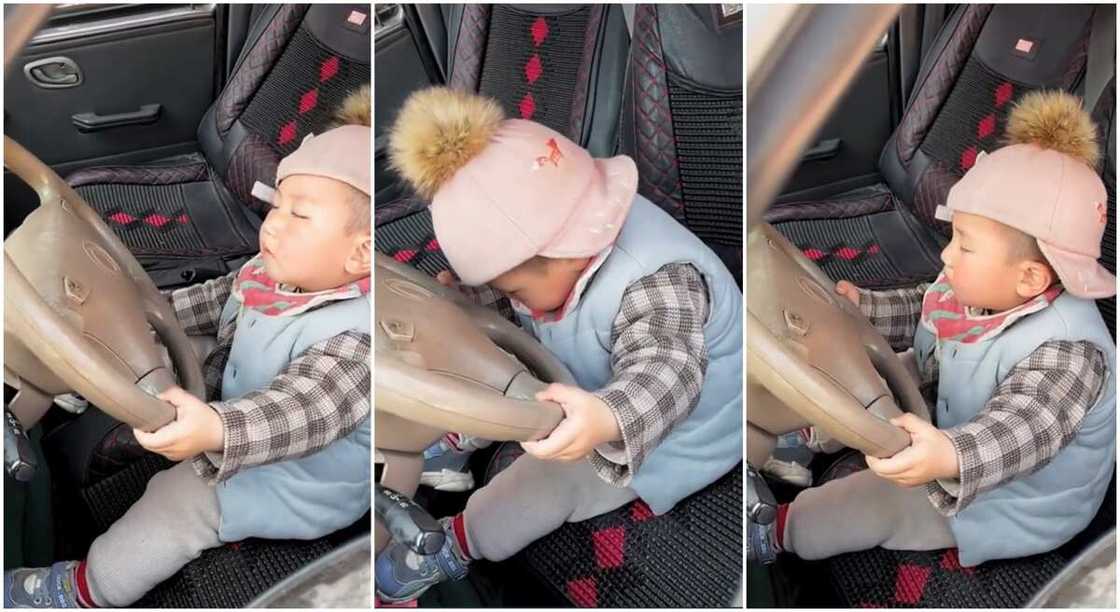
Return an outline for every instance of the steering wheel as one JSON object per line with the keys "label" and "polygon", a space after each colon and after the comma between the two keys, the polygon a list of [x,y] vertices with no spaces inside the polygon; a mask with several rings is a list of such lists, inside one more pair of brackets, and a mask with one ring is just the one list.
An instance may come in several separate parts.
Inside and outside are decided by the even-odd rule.
{"label": "steering wheel", "polygon": [[[777,435],[810,423],[849,447],[875,457],[890,457],[909,445],[909,434],[887,420],[908,411],[929,422],[928,410],[912,375],[887,343],[854,304],[834,292],[834,283],[813,263],[769,224],[759,223],[748,234],[747,322],[748,384],[766,393],[747,410],[750,423]],[[794,422],[774,406],[778,401],[804,420]]]}
{"label": "steering wheel", "polygon": [[[22,389],[26,384],[51,396],[76,391],[115,418],[147,432],[174,420],[175,408],[153,396],[176,382],[151,329],[167,349],[184,388],[197,396],[205,398],[205,387],[198,357],[167,301],[135,258],[84,199],[43,162],[13,140],[5,136],[4,165],[37,193],[40,204],[5,241],[4,249],[5,296],[4,305],[5,381]],[[49,9],[32,4],[9,8],[5,23],[5,64],[6,68],[49,14]]]}
{"label": "steering wheel", "polygon": [[545,381],[577,384],[565,365],[530,335],[490,309],[472,303],[458,291],[444,287],[422,272],[402,264],[389,257],[377,253],[375,299],[377,303],[375,341],[377,364],[375,376],[377,424],[376,445],[379,450],[420,451],[433,440],[428,432],[419,441],[392,426],[383,427],[383,413],[437,432],[454,431],[493,440],[533,441],[549,434],[564,416],[558,404],[534,401],[534,394],[547,386]]}

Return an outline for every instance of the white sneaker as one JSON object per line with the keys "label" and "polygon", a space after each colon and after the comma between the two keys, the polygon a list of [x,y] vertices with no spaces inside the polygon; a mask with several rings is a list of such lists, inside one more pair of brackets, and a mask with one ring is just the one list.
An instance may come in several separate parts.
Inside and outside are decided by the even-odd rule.
{"label": "white sneaker", "polygon": [[809,487],[812,482],[812,473],[808,468],[796,462],[791,461],[789,462],[778,460],[771,455],[760,470],[784,481],[802,487]]}
{"label": "white sneaker", "polygon": [[475,484],[468,462],[474,451],[489,446],[492,441],[454,433],[448,433],[424,451],[424,470],[421,475],[420,484],[441,491],[461,492],[473,489]]}
{"label": "white sneaker", "polygon": [[464,492],[473,489],[474,485],[473,474],[469,471],[458,471],[447,469],[441,469],[437,471],[428,471],[422,472],[420,480],[420,485],[427,486],[439,491],[458,492]]}
{"label": "white sneaker", "polygon": [[88,400],[77,394],[72,393],[56,396],[54,397],[53,404],[75,415],[81,415],[88,408],[89,404]]}

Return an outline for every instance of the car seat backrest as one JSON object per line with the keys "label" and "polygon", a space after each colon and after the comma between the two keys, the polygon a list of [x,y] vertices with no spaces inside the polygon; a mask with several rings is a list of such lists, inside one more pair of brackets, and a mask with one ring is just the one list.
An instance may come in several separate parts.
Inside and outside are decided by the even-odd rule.
{"label": "car seat backrest", "polygon": [[449,12],[450,86],[491,96],[500,102],[509,117],[536,121],[562,133],[599,156],[610,155],[617,136],[617,116],[627,48],[626,33],[620,7],[605,5],[507,5],[469,4],[454,7]]}
{"label": "car seat backrest", "polygon": [[934,209],[945,201],[949,188],[973,165],[980,151],[991,151],[1001,146],[1006,119],[1017,100],[1027,93],[1041,89],[1074,90],[1083,78],[1094,9],[1091,5],[962,5],[954,14],[931,49],[918,76],[916,88],[903,118],[880,158],[880,170],[894,193],[921,221],[948,236],[950,226],[934,219]]}
{"label": "car seat backrest", "polygon": [[320,132],[331,124],[335,110],[347,95],[370,82],[370,5],[289,4],[269,7],[251,27],[246,45],[230,80],[200,124],[198,136],[203,152],[226,186],[242,203],[260,212],[259,206],[251,196],[252,184],[258,180],[271,186],[280,159],[294,151],[307,135]]}
{"label": "car seat backrest", "polygon": [[736,276],[740,278],[743,210],[742,197],[742,13],[725,15],[721,5],[642,5],[635,6],[629,71],[623,107],[622,150],[634,158],[639,168],[639,192],[674,216],[720,254]]}

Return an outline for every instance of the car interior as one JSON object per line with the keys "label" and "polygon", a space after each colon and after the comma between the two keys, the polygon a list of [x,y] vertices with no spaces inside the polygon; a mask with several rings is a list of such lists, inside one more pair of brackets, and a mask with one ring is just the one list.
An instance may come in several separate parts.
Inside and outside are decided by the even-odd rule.
{"label": "car interior", "polygon": [[[1000,147],[1008,112],[1024,94],[1043,89],[1061,89],[1079,95],[1098,126],[1102,155],[1101,175],[1108,192],[1107,223],[1099,262],[1115,272],[1115,7],[1111,5],[926,5],[903,5],[809,142],[761,219],[766,223],[748,229],[748,258],[771,267],[757,277],[760,284],[785,274],[806,273],[826,292],[841,278],[871,289],[907,287],[933,280],[942,266],[938,255],[952,236],[950,226],[933,215],[955,182],[975,163],[978,153]],[[1103,544],[1115,551],[1115,472],[1104,501],[1089,527],[1055,551],[1019,559],[990,561],[974,568],[960,566],[955,549],[915,552],[876,549],[810,562],[783,555],[773,565],[748,564],[748,607],[1023,607],[1063,571],[1086,574],[1084,553]],[[760,401],[748,391],[748,464],[760,468],[768,456],[804,461],[812,471],[812,487],[867,467],[861,455],[873,448],[892,455],[910,442],[877,418],[868,419],[863,404],[856,415],[837,395],[827,395],[819,416],[845,424],[853,442],[842,452],[812,456],[794,449],[774,449],[779,435],[819,422],[796,415],[781,401]],[[833,363],[865,350],[875,368],[851,378],[889,389],[897,399],[882,415],[897,414],[899,409],[929,416],[913,385],[892,369],[893,350],[881,337],[874,338],[834,317],[842,308],[811,305],[814,293],[804,286],[782,296],[806,305],[806,321],[783,320],[779,326],[805,330],[810,325],[835,325],[828,343],[811,345],[833,355],[824,370],[834,373],[849,365]],[[760,509],[792,500],[801,488],[753,470],[748,475],[748,507],[761,499]],[[748,327],[749,344],[770,346],[766,329],[778,329],[764,320],[773,304],[757,298],[748,302],[761,327]],[[777,375],[748,360],[748,385],[770,386],[760,397],[775,400]],[[1096,301],[1114,339],[1115,298]],[[791,36],[789,45],[813,46],[807,39]],[[764,289],[748,279],[748,294]],[[756,126],[753,105],[747,121]],[[867,389],[848,388],[856,397]]]}
{"label": "car interior", "polygon": [[[385,369],[403,340],[414,341],[410,331],[447,326],[408,306],[405,285],[428,295],[443,293],[430,277],[449,267],[434,237],[426,202],[411,193],[388,165],[387,129],[410,92],[436,84],[492,96],[510,116],[534,120],[560,131],[598,157],[627,153],[638,163],[639,192],[663,208],[717,252],[742,285],[742,6],[732,5],[381,5],[377,6],[375,116],[375,247],[379,251],[377,356],[375,419],[375,508],[385,494],[414,500],[409,521],[378,512],[374,550],[381,550],[391,532],[398,537],[418,533],[410,528],[462,510],[470,493],[438,492],[418,485],[422,450],[448,431],[473,433],[478,414],[501,407],[500,393],[468,419],[462,407],[451,418],[404,408],[417,405],[398,391],[407,366]],[[503,563],[476,562],[466,580],[436,585],[419,599],[420,606],[597,606],[601,607],[729,606],[742,587],[742,472],[738,468],[659,517],[640,501],[583,522],[569,523]],[[533,360],[532,340],[481,322],[483,316],[464,307],[462,327],[485,329],[493,341],[518,358],[543,381],[562,380],[565,374]],[[479,486],[518,456],[521,447],[509,441],[476,452],[469,465]],[[535,427],[548,427],[548,407],[537,406],[541,421],[500,421],[506,441],[523,439]],[[459,364],[458,377],[476,381],[480,375]],[[382,309],[392,292],[402,301],[398,309]],[[430,386],[432,396],[451,388],[447,380]],[[454,353],[468,345],[457,338],[446,343]],[[426,354],[425,358],[447,363],[453,358]]]}
{"label": "car interior", "polygon": [[[5,343],[10,360],[5,369],[6,452],[5,490],[5,568],[48,565],[57,560],[84,558],[91,542],[140,498],[150,477],[172,463],[139,447],[131,433],[133,425],[168,421],[167,406],[150,398],[138,400],[148,413],[98,408],[98,397],[116,403],[143,387],[120,361],[109,364],[102,353],[46,359],[52,344],[63,354],[74,335],[56,314],[54,335],[31,332],[13,317],[50,312],[43,300],[71,299],[80,305],[97,285],[108,301],[101,316],[108,326],[128,327],[130,336],[110,330],[102,341],[121,354],[142,353],[152,361],[153,331],[166,346],[184,387],[200,389],[198,366],[185,363],[190,346],[207,346],[207,339],[184,337],[158,292],[226,275],[258,252],[257,233],[266,210],[251,194],[254,182],[273,185],[278,161],[296,148],[305,136],[326,128],[336,107],[347,94],[370,84],[371,13],[369,4],[61,5],[43,23],[21,31],[20,9],[5,6],[6,37],[27,42],[5,58],[5,276],[31,280],[17,298],[6,293]],[[209,550],[134,604],[138,607],[243,607],[264,594],[264,602],[294,601],[307,593],[298,587],[365,566],[358,593],[368,603],[370,512],[356,523],[326,537],[308,541],[245,540]],[[50,295],[33,281],[62,269],[80,247],[103,268],[125,268],[133,285],[118,288],[103,274],[69,268],[65,296]],[[61,389],[81,391],[89,405],[77,398],[49,405]],[[80,229],[58,229],[65,212],[81,217]],[[121,306],[135,292],[144,307]],[[72,384],[75,376],[91,380],[86,388]],[[49,378],[35,378],[35,369],[53,373]],[[17,348],[25,366],[12,365]],[[312,563],[331,554],[328,565]]]}

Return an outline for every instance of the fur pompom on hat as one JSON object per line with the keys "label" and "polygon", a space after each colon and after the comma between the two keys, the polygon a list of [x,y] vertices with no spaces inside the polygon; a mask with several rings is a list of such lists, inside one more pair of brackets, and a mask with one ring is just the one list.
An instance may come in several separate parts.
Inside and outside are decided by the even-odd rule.
{"label": "fur pompom on hat", "polygon": [[1034,144],[1039,147],[1063,153],[1091,167],[1097,167],[1100,156],[1096,130],[1088,113],[1082,109],[1081,101],[1076,97],[1063,91],[1036,91],[1026,95],[1018,102],[1008,118],[1006,133],[1006,144]]}
{"label": "fur pompom on hat", "polygon": [[356,125],[371,127],[372,106],[370,86],[367,84],[347,96],[335,113],[333,127],[339,127],[345,125]]}
{"label": "fur pompom on hat", "polygon": [[503,110],[494,99],[444,87],[434,87],[416,92],[408,98],[390,131],[390,164],[412,187],[415,193],[430,201],[441,186],[487,146],[505,119]]}

